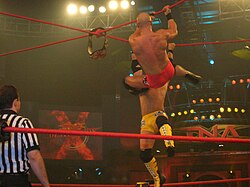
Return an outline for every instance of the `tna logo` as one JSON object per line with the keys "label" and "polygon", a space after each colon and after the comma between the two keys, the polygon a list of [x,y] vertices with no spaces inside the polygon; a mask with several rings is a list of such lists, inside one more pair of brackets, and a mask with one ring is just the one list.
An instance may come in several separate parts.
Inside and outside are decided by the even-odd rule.
{"label": "tna logo", "polygon": [[230,137],[238,138],[240,137],[237,131],[237,130],[242,129],[249,128],[249,126],[242,125],[226,124],[221,125],[216,124],[210,128],[206,128],[201,126],[189,127],[179,128],[175,130],[183,132],[184,130],[187,134],[187,136],[204,137],[217,137],[226,138]]}

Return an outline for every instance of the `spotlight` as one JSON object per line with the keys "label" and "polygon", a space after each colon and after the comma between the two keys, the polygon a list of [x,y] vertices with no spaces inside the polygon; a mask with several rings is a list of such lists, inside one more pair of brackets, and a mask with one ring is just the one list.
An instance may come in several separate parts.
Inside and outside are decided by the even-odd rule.
{"label": "spotlight", "polygon": [[239,80],[240,83],[244,83],[244,80],[242,79]]}
{"label": "spotlight", "polygon": [[209,62],[212,66],[213,65],[215,64],[215,61],[212,59],[210,59]]}
{"label": "spotlight", "polygon": [[209,102],[211,103],[213,101],[212,98],[209,98],[208,101]]}
{"label": "spotlight", "polygon": [[231,112],[232,110],[229,106],[227,109],[227,112]]}
{"label": "spotlight", "polygon": [[67,7],[67,12],[72,15],[77,13],[77,8],[76,4],[69,4]]}
{"label": "spotlight", "polygon": [[224,108],[222,107],[220,107],[220,112],[223,113],[224,112]]}
{"label": "spotlight", "polygon": [[245,109],[241,109],[241,112],[244,113],[245,113]]}
{"label": "spotlight", "polygon": [[175,113],[171,113],[171,117],[175,117]]}
{"label": "spotlight", "polygon": [[181,87],[178,83],[176,86],[176,89],[180,89]]}
{"label": "spotlight", "polygon": [[169,87],[170,90],[173,90],[173,86],[171,84]]}
{"label": "spotlight", "polygon": [[131,1],[131,5],[133,6],[137,3],[135,1]]}
{"label": "spotlight", "polygon": [[250,78],[248,78],[247,81],[247,83],[250,83]]}
{"label": "spotlight", "polygon": [[87,8],[86,6],[81,6],[79,10],[81,14],[86,14],[88,9]]}
{"label": "spotlight", "polygon": [[217,114],[217,118],[221,119],[219,118],[223,117],[219,114],[218,116]]}
{"label": "spotlight", "polygon": [[128,9],[129,7],[129,2],[126,0],[122,0],[121,3],[121,8],[124,9]]}
{"label": "spotlight", "polygon": [[215,116],[214,115],[210,115],[209,119],[212,120],[216,119],[215,118]]}
{"label": "spotlight", "polygon": [[109,3],[109,8],[112,10],[114,10],[118,8],[118,2],[115,0],[111,0]]}
{"label": "spotlight", "polygon": [[190,112],[191,114],[195,113],[194,109],[191,109]]}
{"label": "spotlight", "polygon": [[183,112],[185,116],[186,115],[189,113],[186,111]]}
{"label": "spotlight", "polygon": [[200,99],[200,103],[204,103],[204,99]]}
{"label": "spotlight", "polygon": [[196,120],[197,122],[198,119],[197,115],[196,117],[195,115],[194,120]]}
{"label": "spotlight", "polygon": [[196,104],[196,100],[194,98],[192,101],[193,104]]}
{"label": "spotlight", "polygon": [[88,8],[89,12],[94,12],[95,8],[95,6],[93,5],[89,5]]}
{"label": "spotlight", "polygon": [[237,112],[239,111],[238,108],[234,108],[234,112],[238,113]]}
{"label": "spotlight", "polygon": [[236,84],[236,80],[232,80],[231,82],[233,86],[234,85]]}
{"label": "spotlight", "polygon": [[180,112],[178,112],[178,115],[181,116],[183,114]]}
{"label": "spotlight", "polygon": [[105,13],[106,12],[106,8],[104,6],[100,6],[99,9],[100,14],[101,13]]}
{"label": "spotlight", "polygon": [[201,116],[201,119],[204,120],[207,118],[205,116]]}
{"label": "spotlight", "polygon": [[220,98],[218,96],[216,99],[216,102],[220,102]]}

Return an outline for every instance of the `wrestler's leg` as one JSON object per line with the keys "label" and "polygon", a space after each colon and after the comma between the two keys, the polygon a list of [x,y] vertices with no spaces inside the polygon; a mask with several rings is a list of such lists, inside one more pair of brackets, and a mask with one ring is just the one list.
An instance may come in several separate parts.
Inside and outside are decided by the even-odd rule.
{"label": "wrestler's leg", "polygon": [[148,86],[147,86],[143,83],[144,77],[144,75],[138,75],[134,76],[126,76],[125,79],[125,83],[132,87],[137,89],[139,90],[144,88],[148,88]]}
{"label": "wrestler's leg", "polygon": [[[144,164],[151,175],[153,177],[154,181],[154,187],[161,187],[164,182],[165,182],[165,178],[164,177],[160,175],[157,162],[155,158],[152,154],[152,149],[154,145],[155,141],[156,140],[150,139],[140,139],[140,158],[144,163]],[[141,134],[153,134],[153,133],[145,131],[141,131]]]}
{"label": "wrestler's leg", "polygon": [[[166,116],[158,116],[156,120],[156,123],[159,129],[160,134],[166,136],[172,136],[172,129],[170,124]],[[165,145],[167,148],[167,153],[169,157],[170,157],[174,156],[175,152],[174,151],[174,141],[172,140],[164,140]]]}

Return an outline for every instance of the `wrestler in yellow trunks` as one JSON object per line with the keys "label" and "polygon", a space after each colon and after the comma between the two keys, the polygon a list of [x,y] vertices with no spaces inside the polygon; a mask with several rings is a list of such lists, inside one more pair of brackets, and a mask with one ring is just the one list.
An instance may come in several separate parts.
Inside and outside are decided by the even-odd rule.
{"label": "wrestler in yellow trunks", "polygon": [[[160,133],[161,135],[172,136],[172,129],[169,124],[165,124],[164,127],[159,130],[159,129],[156,122],[158,116],[164,116],[165,118],[169,118],[168,117],[164,111],[156,111],[154,112],[153,112],[143,116],[141,122],[141,134],[144,131],[151,132],[153,134],[158,134],[160,130],[161,131]],[[170,140],[165,140],[165,143],[166,147],[170,146],[174,147],[174,141]]]}

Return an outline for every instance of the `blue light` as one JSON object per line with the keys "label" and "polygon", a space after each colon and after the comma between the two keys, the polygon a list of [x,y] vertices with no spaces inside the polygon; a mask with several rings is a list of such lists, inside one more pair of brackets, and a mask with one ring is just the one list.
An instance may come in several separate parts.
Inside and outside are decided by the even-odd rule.
{"label": "blue light", "polygon": [[130,73],[129,76],[132,77],[133,77],[133,73]]}
{"label": "blue light", "polygon": [[214,65],[215,61],[212,59],[210,59],[209,63],[212,65]]}

